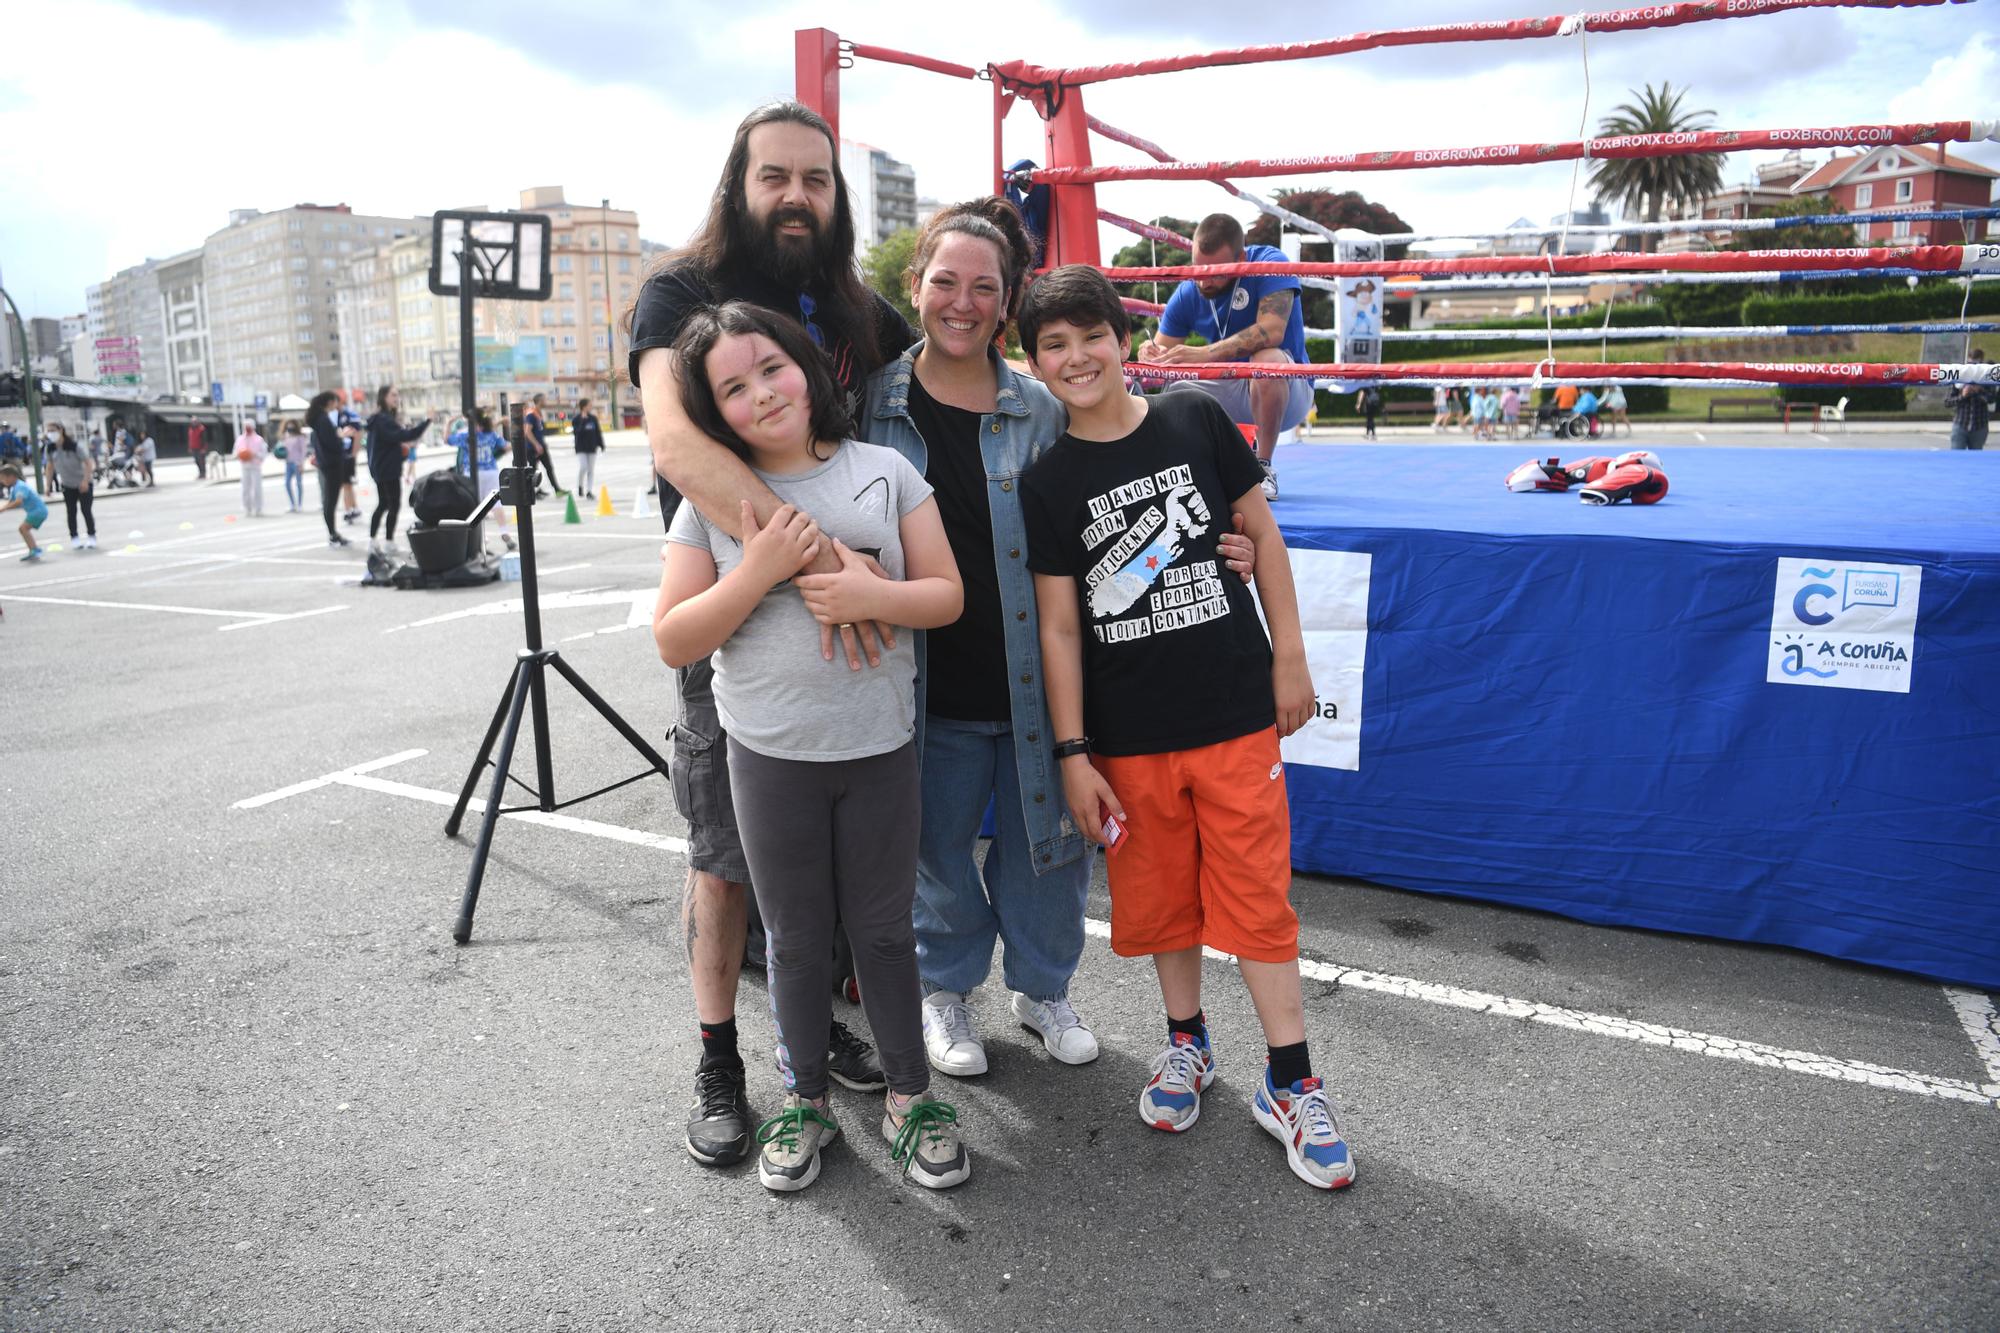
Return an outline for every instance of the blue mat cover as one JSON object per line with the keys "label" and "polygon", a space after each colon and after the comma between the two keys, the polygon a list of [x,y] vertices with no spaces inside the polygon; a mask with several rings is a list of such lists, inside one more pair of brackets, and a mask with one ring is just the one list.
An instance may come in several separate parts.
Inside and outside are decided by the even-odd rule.
{"label": "blue mat cover", "polygon": [[[1783,945],[1959,982],[2000,989],[2000,456],[1959,452],[1695,448],[1658,444],[1672,490],[1658,506],[1586,507],[1572,494],[1509,494],[1503,477],[1537,450],[1521,444],[1297,446],[1280,451],[1278,517],[1291,547],[1373,553],[1359,771],[1288,765],[1297,868],[1550,910],[1584,920]],[[1766,683],[1779,557],[1921,565],[1921,591],[1909,694]]]}

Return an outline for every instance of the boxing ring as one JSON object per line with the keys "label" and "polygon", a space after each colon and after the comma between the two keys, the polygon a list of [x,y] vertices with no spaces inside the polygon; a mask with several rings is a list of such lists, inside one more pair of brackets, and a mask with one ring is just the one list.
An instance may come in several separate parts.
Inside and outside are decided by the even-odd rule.
{"label": "boxing ring", "polygon": [[[1285,744],[1298,869],[1557,912],[1583,920],[1779,945],[2000,989],[2000,472],[1980,453],[1660,448],[1673,487],[1658,505],[1581,506],[1573,495],[1508,493],[1501,480],[1535,445],[1281,445],[1284,497],[1276,506],[1299,586],[1319,715]],[[1863,215],[1561,227],[1482,235],[1556,237],[1545,254],[1274,264],[1103,266],[1099,222],[1191,251],[1185,236],[1098,207],[1097,186],[1132,180],[1204,181],[1323,241],[1351,240],[1247,190],[1229,178],[1659,156],[1807,145],[1877,147],[2000,138],[1992,120],[1737,130],[1189,163],[1087,114],[1083,89],[1108,79],[1436,42],[1575,39],[1587,73],[1588,36],[1828,8],[1903,9],[1945,0],[1771,0],[1756,5],[1668,4],[1601,13],[1453,24],[1069,70],[1016,61],[975,67],[799,32],[798,96],[835,121],[841,69],[869,58],[992,83],[994,190],[1048,187],[1045,262],[1093,264],[1119,284],[1284,272],[1315,288],[1389,271],[1406,290],[1535,291],[1597,283],[1810,282],[1832,277],[1949,276],[1965,285],[1964,308],[1952,323],[1610,328],[1482,330],[1475,339],[1546,344],[1537,361],[1386,363],[1352,356],[1316,365],[1224,363],[1128,366],[1140,382],[1303,376],[1350,391],[1359,384],[1837,386],[2000,383],[1986,364],[1559,360],[1557,342],[1905,332],[1972,334],[1997,328],[1968,318],[1974,282],[2000,275],[2000,247],[1975,238],[2000,208],[1938,210],[1967,243],[1748,251],[1568,253],[1571,236],[1782,229],[1863,220]],[[1018,101],[1041,116],[1045,166],[1005,167],[1002,121]],[[1150,162],[1094,164],[1090,136],[1138,150]],[[1465,338],[1470,330],[1387,331],[1379,341]]]}

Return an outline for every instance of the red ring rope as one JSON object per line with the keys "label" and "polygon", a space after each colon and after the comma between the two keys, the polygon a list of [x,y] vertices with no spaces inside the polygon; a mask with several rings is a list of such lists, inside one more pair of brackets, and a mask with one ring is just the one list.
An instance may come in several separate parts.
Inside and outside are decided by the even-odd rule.
{"label": "red ring rope", "polygon": [[1938,122],[1758,130],[1715,130],[1619,136],[1540,144],[1507,144],[1460,148],[1368,151],[1286,158],[1037,168],[1029,176],[1036,183],[1075,185],[1138,180],[1204,180],[1225,176],[1275,176],[1337,171],[1377,171],[1447,167],[1526,164],[1584,158],[1646,158],[1807,146],[1851,145],[1866,146],[1926,144],[1981,139],[1970,120]]}
{"label": "red ring rope", "polygon": [[1642,383],[1652,379],[1749,380],[1779,384],[1826,385],[1921,385],[2000,382],[2000,367],[1986,363],[1960,364],[1939,363],[1675,362],[1542,362],[1458,363],[1335,363],[1307,364],[1260,362],[1190,363],[1174,365],[1128,361],[1126,371],[1144,380],[1166,382],[1209,380],[1306,378],[1354,381],[1414,379],[1458,380],[1463,379],[1529,380],[1545,378]]}
{"label": "red ring rope", "polygon": [[1378,48],[1468,42],[1548,38],[1561,35],[1572,17],[1580,17],[1586,30],[1596,33],[1677,27],[1684,24],[1805,9],[1922,7],[1964,0],[1728,0],[1695,0],[1627,9],[1523,19],[1482,21],[1367,32],[1316,41],[1259,46],[1181,56],[1059,70],[1019,61],[997,64],[994,71],[1008,81],[1037,85],[1059,84],[1077,86],[1115,79],[1209,67],[1306,59]]}
{"label": "red ring rope", "polygon": [[1966,271],[2000,272],[2000,244],[1964,246],[1933,245],[1892,248],[1841,248],[1653,254],[1623,252],[1560,256],[1488,256],[1418,260],[1274,263],[1252,262],[1206,265],[1106,267],[1100,271],[1113,283],[1283,275],[1328,277],[1381,276],[1386,268],[1400,274],[1478,273],[1483,274],[1762,271],[1776,264],[1794,270],[1869,269],[1891,267],[1946,273]]}

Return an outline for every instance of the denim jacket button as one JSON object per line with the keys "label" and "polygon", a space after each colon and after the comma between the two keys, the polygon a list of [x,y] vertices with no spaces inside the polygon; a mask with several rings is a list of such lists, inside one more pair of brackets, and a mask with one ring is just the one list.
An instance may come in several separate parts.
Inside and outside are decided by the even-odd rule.
{"label": "denim jacket button", "polygon": [[1025,621],[1026,617],[1025,611],[1017,611],[1017,621]]}
{"label": "denim jacket button", "polygon": [[1011,481],[1002,481],[1000,488],[1003,492],[1010,492],[1012,489],[1012,485]]}
{"label": "denim jacket button", "polygon": [[1037,792],[1034,796],[1034,802],[1037,804],[1041,804],[1045,803],[1045,794]]}
{"label": "denim jacket button", "polygon": [[1020,678],[1022,684],[1031,684],[1033,679],[1031,672],[1030,674],[1023,674]]}
{"label": "denim jacket button", "polygon": [[1018,559],[1020,555],[1020,551],[1019,548],[1012,548],[1009,552],[1009,558]]}
{"label": "denim jacket button", "polygon": [[1026,733],[1025,739],[1030,743],[1035,743],[1038,739],[1038,732],[1032,731]]}
{"label": "denim jacket button", "polygon": [[1040,861],[1045,864],[1050,862],[1052,859],[1052,854],[1044,852],[1040,856]]}

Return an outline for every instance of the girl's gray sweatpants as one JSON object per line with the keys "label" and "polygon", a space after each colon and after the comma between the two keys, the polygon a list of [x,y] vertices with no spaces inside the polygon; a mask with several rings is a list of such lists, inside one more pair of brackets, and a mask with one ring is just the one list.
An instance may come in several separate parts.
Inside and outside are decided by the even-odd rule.
{"label": "girl's gray sweatpants", "polygon": [[818,1098],[827,1091],[826,1056],[832,1016],[832,961],[836,918],[843,924],[852,947],[856,977],[890,1090],[912,1096],[930,1085],[921,1027],[921,993],[912,920],[919,828],[918,760],[914,742],[886,754],[851,760],[817,762],[770,758],[729,739],[728,747],[731,793],[751,879],[767,935],[768,984],[789,1084],[804,1097]]}

